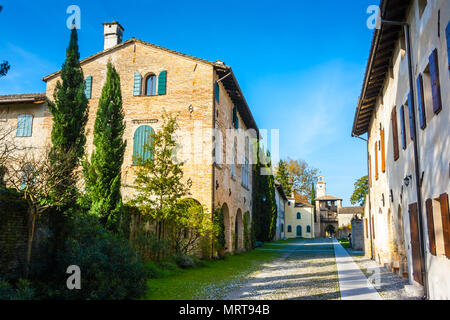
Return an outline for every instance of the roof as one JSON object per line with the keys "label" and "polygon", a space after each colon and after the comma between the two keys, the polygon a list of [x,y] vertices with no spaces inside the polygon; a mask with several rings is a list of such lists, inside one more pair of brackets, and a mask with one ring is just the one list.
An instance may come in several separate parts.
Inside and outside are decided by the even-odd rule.
{"label": "roof", "polygon": [[339,209],[339,214],[362,214],[364,211],[364,207],[343,207]]}
{"label": "roof", "polygon": [[295,207],[315,207],[311,204],[309,203],[308,198],[307,196],[296,193],[294,193],[295,205]]}
{"label": "roof", "polygon": [[316,198],[315,200],[318,201],[330,201],[337,200],[341,200],[343,199],[339,198],[329,195],[324,195],[326,196]]}
{"label": "roof", "polygon": [[275,186],[282,198],[286,201],[289,199],[287,198],[283,188],[281,184],[276,181],[275,182]]}
{"label": "roof", "polygon": [[[352,136],[359,136],[368,132],[370,122],[375,106],[377,99],[382,91],[386,77],[390,68],[392,56],[402,27],[396,25],[382,24],[381,29],[375,29],[372,42],[361,94],[359,98],[354,120],[352,131]],[[381,0],[380,5],[380,9],[381,15],[384,20],[397,21],[404,21],[407,10],[411,3],[411,0]]]}
{"label": "roof", "polygon": [[[134,38],[132,38],[115,46],[97,53],[81,60],[80,63],[82,65],[99,57],[110,53],[116,50],[132,44],[137,43],[173,54],[213,66],[219,77],[219,79],[225,77],[221,82],[232,100],[233,104],[237,106],[238,111],[247,127],[254,129],[259,132],[258,128],[238,83],[234,74],[231,68],[220,62],[213,62],[176,51],[166,48]],[[60,71],[58,71],[46,76],[42,80],[45,82],[59,75]]]}
{"label": "roof", "polygon": [[17,104],[38,103],[42,103],[46,101],[46,94],[44,93],[30,93],[28,94],[18,94],[4,95],[0,95],[0,104]]}

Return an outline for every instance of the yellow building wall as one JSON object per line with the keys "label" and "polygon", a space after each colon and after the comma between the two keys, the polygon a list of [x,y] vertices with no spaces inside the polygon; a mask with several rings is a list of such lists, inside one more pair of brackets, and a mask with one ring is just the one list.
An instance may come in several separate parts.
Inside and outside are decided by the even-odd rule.
{"label": "yellow building wall", "polygon": [[[295,208],[295,200],[288,200],[288,203],[285,208],[285,238],[298,238],[297,233],[297,227],[301,226],[302,233],[301,236],[303,238],[314,238],[314,219],[313,208],[306,207],[300,208]],[[300,212],[301,219],[297,219],[297,213]],[[310,226],[310,232],[307,232],[307,227]],[[291,226],[291,232],[289,232],[289,226]]]}

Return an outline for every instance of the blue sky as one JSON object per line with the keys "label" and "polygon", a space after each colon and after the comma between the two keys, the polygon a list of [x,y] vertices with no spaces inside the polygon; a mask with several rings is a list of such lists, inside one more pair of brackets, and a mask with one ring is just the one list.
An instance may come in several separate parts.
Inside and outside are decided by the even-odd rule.
{"label": "blue sky", "polygon": [[67,7],[76,3],[81,9],[80,51],[82,59],[103,49],[103,22],[118,21],[125,27],[124,40],[134,37],[172,49],[213,61],[219,59],[232,66],[259,128],[280,129],[280,156],[301,159],[318,168],[326,178],[327,193],[344,198],[344,205],[349,205],[354,180],[366,174],[366,146],[363,141],[350,137],[355,108],[361,88],[372,35],[366,24],[369,14],[365,13],[369,5],[378,4],[378,0],[270,1],[201,1],[143,0],[111,1],[60,0],[54,1],[0,0],[4,8],[0,16],[0,60],[8,60],[12,66],[10,73],[0,80],[0,94],[44,92],[45,88],[42,77],[60,69],[70,33],[66,27]]}

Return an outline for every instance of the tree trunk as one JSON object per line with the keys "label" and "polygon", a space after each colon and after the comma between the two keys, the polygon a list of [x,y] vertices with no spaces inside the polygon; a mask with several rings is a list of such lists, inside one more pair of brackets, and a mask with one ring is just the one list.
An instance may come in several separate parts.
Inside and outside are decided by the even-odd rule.
{"label": "tree trunk", "polygon": [[31,259],[31,255],[34,237],[35,228],[36,216],[36,208],[32,208],[28,210],[28,234],[27,253],[26,258],[25,271],[24,275],[25,279],[28,279]]}

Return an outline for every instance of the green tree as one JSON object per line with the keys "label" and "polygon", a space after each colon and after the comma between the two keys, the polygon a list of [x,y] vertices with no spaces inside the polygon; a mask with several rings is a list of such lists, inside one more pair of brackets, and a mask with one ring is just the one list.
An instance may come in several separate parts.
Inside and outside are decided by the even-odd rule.
{"label": "green tree", "polygon": [[355,189],[349,201],[353,204],[351,205],[355,205],[359,204],[360,206],[364,206],[365,204],[366,196],[368,192],[368,176],[366,175],[356,180],[354,184]]}
{"label": "green tree", "polygon": [[62,183],[55,185],[52,198],[57,199],[66,198],[73,199],[72,195],[76,193],[76,182],[73,178],[72,172],[79,166],[80,158],[84,155],[86,139],[85,134],[85,128],[88,118],[88,101],[84,93],[84,77],[79,61],[78,38],[76,28],[72,28],[71,33],[70,42],[66,52],[66,59],[61,70],[61,78],[62,82],[58,81],[53,96],[54,101],[47,101],[49,109],[53,116],[53,125],[51,135],[52,147],[50,151],[50,157],[53,166],[57,167],[62,163],[61,159],[67,159],[69,156],[69,165],[63,168],[67,171],[61,170],[55,170],[61,177],[55,178]]}
{"label": "green tree", "polygon": [[310,200],[312,205],[315,206],[315,200],[316,196],[315,191],[315,185],[313,182],[311,185]]}
{"label": "green tree", "polygon": [[292,194],[293,181],[293,177],[288,173],[286,161],[282,160],[280,160],[277,168],[276,175],[276,179],[281,185],[286,195],[289,196]]}
{"label": "green tree", "polygon": [[288,158],[286,162],[287,162],[287,169],[293,180],[293,190],[298,193],[304,195],[308,196],[308,200],[312,201],[311,197],[310,188],[311,184],[316,182],[318,176],[319,170],[315,168],[310,166],[306,161],[300,160],[294,160]]}
{"label": "green tree", "polygon": [[177,118],[167,114],[163,115],[163,127],[149,139],[152,143],[144,145],[144,155],[149,151],[151,156],[144,159],[143,155],[136,158],[137,165],[135,184],[137,193],[132,203],[138,207],[142,213],[150,216],[158,224],[157,233],[157,238],[161,241],[164,224],[174,220],[177,204],[181,198],[188,194],[188,187],[182,182],[183,176],[183,162],[177,161],[176,156],[177,143],[174,136],[175,131],[178,129]]}
{"label": "green tree", "polygon": [[120,212],[122,208],[122,199],[120,191],[121,183],[121,172],[126,144],[123,140],[123,135],[125,127],[122,105],[120,78],[114,66],[109,62],[107,65],[107,73],[106,80],[99,103],[97,114],[94,126],[93,138],[94,150],[91,155],[90,162],[87,160],[83,162],[83,170],[85,178],[87,203],[89,204],[90,212],[99,216],[103,225],[116,223]]}

